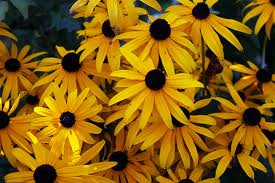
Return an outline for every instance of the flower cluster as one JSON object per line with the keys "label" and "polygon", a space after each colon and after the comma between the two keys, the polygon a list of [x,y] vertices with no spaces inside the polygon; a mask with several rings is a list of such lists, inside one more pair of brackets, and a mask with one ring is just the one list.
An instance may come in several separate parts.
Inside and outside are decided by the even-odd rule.
{"label": "flower cluster", "polygon": [[[275,174],[275,162],[273,156],[275,147],[274,136],[275,125],[272,110],[275,106],[275,75],[266,67],[258,66],[250,60],[245,66],[225,59],[223,45],[219,36],[224,38],[240,51],[244,50],[241,43],[229,29],[246,34],[252,34],[252,30],[243,24],[252,18],[259,15],[255,29],[256,35],[265,24],[266,37],[270,39],[270,32],[275,20],[275,0],[255,0],[245,7],[245,11],[249,9],[242,22],[219,17],[212,8],[219,0],[179,0],[178,4],[169,6],[164,12],[157,0],[139,0],[162,14],[157,17],[149,14],[146,9],[138,6],[131,0],[76,0],[69,11],[74,14],[74,18],[85,18],[82,29],[76,34],[83,39],[77,50],[67,50],[61,46],[56,46],[56,57],[46,57],[47,52],[29,53],[31,48],[28,44],[19,50],[16,44],[17,40],[6,24],[0,22],[0,35],[8,38],[9,42],[0,42],[0,83],[1,87],[0,110],[0,151],[18,171],[4,176],[7,183],[23,183],[27,182],[44,183],[68,183],[81,182],[104,183],[148,183],[152,182],[169,183],[219,183],[222,175],[228,170],[236,168],[243,170],[249,180],[254,180],[254,169],[267,172],[267,167],[260,161],[260,157],[267,160]],[[214,176],[208,173],[212,171],[216,172]],[[236,72],[240,77],[235,77]]]}

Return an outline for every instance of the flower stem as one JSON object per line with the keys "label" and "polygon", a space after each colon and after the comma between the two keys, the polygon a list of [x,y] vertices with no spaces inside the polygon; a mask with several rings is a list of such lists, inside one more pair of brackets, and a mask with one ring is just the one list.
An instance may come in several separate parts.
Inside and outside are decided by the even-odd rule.
{"label": "flower stem", "polygon": [[203,90],[203,96],[205,95],[206,87],[206,75],[205,60],[205,45],[203,37],[201,35],[202,51],[201,55],[202,57],[202,81],[204,85],[205,88]]}
{"label": "flower stem", "polygon": [[266,35],[265,36],[263,44],[262,53],[261,66],[262,68],[265,67],[266,63],[266,59],[265,61],[266,57],[266,51],[267,43],[268,39]]}

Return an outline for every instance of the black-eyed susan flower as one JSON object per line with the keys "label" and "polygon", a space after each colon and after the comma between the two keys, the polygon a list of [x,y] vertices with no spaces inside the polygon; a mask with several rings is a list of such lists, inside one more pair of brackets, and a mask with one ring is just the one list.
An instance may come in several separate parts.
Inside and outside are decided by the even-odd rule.
{"label": "black-eyed susan flower", "polygon": [[[186,72],[190,73],[196,68],[196,64],[193,58],[192,54],[196,54],[197,50],[189,39],[187,34],[182,31],[180,27],[181,25],[186,23],[186,21],[178,16],[171,14],[165,14],[157,19],[153,19],[151,23],[141,22],[135,26],[129,27],[129,31],[128,31],[117,36],[115,39],[125,40],[128,42],[120,48],[124,50],[134,51],[139,49],[138,54],[141,61],[144,61],[150,55],[152,59],[156,68],[159,62],[159,58],[168,75],[175,74],[174,67],[174,62],[181,68]],[[127,57],[126,52],[122,52],[123,56]]]}
{"label": "black-eyed susan flower", "polygon": [[262,27],[265,26],[265,31],[268,38],[270,38],[270,34],[272,27],[275,22],[274,15],[275,17],[275,1],[273,0],[255,0],[248,4],[244,9],[253,7],[252,8],[245,16],[243,19],[243,23],[245,23],[254,17],[259,16],[257,22],[256,21],[255,31],[254,29],[255,34],[258,34]]}
{"label": "black-eyed susan flower", "polygon": [[120,67],[120,51],[119,53],[120,44],[118,40],[112,41],[115,36],[115,33],[111,27],[109,19],[103,14],[99,14],[90,22],[88,22],[84,23],[85,29],[80,31],[78,31],[78,35],[81,36],[85,36],[85,40],[81,42],[81,46],[78,48],[77,53],[82,52],[80,57],[80,61],[82,61],[93,52],[97,49],[98,49],[96,56],[96,68],[98,72],[101,72],[104,61],[107,60],[112,70],[118,70]]}
{"label": "black-eyed susan flower", "polygon": [[[79,57],[81,57],[72,50],[69,51],[65,50],[65,48],[57,46],[56,48],[61,58],[50,57],[42,60],[38,67],[35,71],[45,72],[50,74],[43,77],[37,82],[34,84],[33,88],[44,85],[48,84],[48,86],[51,82],[55,82],[58,85],[66,92],[72,92],[77,89],[83,90],[86,88],[90,88],[90,92],[94,94],[97,98],[106,103],[108,102],[108,98],[100,88],[90,79],[89,74],[89,68],[91,64],[91,60],[88,58],[80,63]],[[43,96],[42,99],[43,101]]]}
{"label": "black-eyed susan flower", "polygon": [[116,95],[110,100],[109,105],[115,104],[126,99],[132,99],[126,111],[124,117],[127,121],[137,109],[142,108],[140,123],[140,128],[144,129],[151,115],[152,111],[157,110],[163,121],[167,126],[168,128],[173,129],[171,113],[175,116],[183,123],[187,122],[187,120],[180,108],[176,102],[178,102],[183,105],[193,108],[194,106],[193,101],[176,89],[182,89],[199,87],[203,87],[203,84],[197,81],[193,78],[191,74],[184,73],[167,76],[162,71],[157,69],[150,58],[147,59],[143,62],[139,59],[134,54],[129,51],[124,50],[126,59],[137,71],[131,70],[121,70],[112,72],[112,76],[124,78],[117,83],[116,87],[120,87],[127,88],[120,92]]}
{"label": "black-eyed susan flower", "polygon": [[228,146],[220,146],[219,149],[213,151],[202,158],[201,163],[204,164],[214,160],[218,160],[219,158],[218,164],[216,169],[216,173],[215,177],[218,178],[223,175],[226,169],[231,167],[230,166],[230,165],[239,167],[243,169],[248,176],[252,179],[254,179],[254,172],[252,168],[252,167],[262,171],[266,173],[268,171],[267,170],[263,164],[256,159],[252,157],[248,153],[244,152],[246,151],[242,145],[238,145],[236,150],[235,155],[232,155],[230,151],[231,146],[230,148],[231,143],[229,141]]}
{"label": "black-eyed susan flower", "polygon": [[241,73],[245,75],[239,79],[234,85],[235,87],[238,91],[246,88],[252,86],[255,88],[259,87],[262,90],[264,97],[268,98],[269,97],[273,95],[274,95],[275,85],[275,74],[271,74],[273,73],[267,68],[260,68],[256,66],[256,65],[249,61],[247,63],[249,67],[243,66],[245,65],[238,64],[230,66],[230,68],[234,71],[240,72]]}
{"label": "black-eyed susan flower", "polygon": [[21,95],[20,93],[19,95],[16,99],[12,105],[10,99],[3,103],[2,99],[0,97],[0,149],[2,149],[9,162],[14,166],[16,166],[16,159],[13,155],[12,153],[13,145],[17,145],[30,153],[31,152],[32,152],[31,146],[26,139],[27,137],[26,133],[27,133],[30,128],[30,125],[32,117],[27,115],[23,116],[14,116],[15,111],[16,111],[20,101]]}
{"label": "black-eyed susan flower", "polygon": [[[35,107],[34,111],[38,116],[32,120],[32,126],[35,128],[41,130],[35,135],[39,138],[47,137],[51,137],[49,144],[50,144],[52,151],[58,154],[62,154],[66,151],[66,147],[70,148],[74,153],[76,152],[80,153],[80,149],[82,142],[85,142],[92,145],[95,141],[90,134],[99,134],[102,129],[91,123],[89,119],[93,121],[99,121],[104,122],[104,120],[97,115],[101,111],[102,107],[101,105],[97,105],[96,98],[93,96],[88,96],[89,91],[88,87],[84,90],[78,95],[77,90],[73,92],[69,93],[67,98],[65,98],[63,90],[59,89],[56,85],[54,93],[55,100],[53,97],[49,96],[44,99],[46,107]],[[69,147],[64,145],[69,142]]]}
{"label": "black-eyed susan flower", "polygon": [[[34,108],[40,104],[38,103],[43,103],[39,101],[41,97],[44,92],[45,87],[39,87],[34,89],[29,92],[25,92],[24,98],[23,96],[24,101],[23,105],[18,112],[18,115],[28,114],[32,114],[34,112]],[[50,95],[53,93],[49,93],[46,95]],[[43,102],[44,104],[44,101]]]}
{"label": "black-eyed susan flower", "polygon": [[[27,167],[28,169],[21,171],[9,174],[5,176],[5,182],[10,183],[16,183],[14,182],[21,183],[31,182],[40,183],[57,183],[80,182],[85,182],[86,180],[84,176],[107,169],[115,165],[113,164],[108,167],[103,168],[101,163],[96,163],[88,165],[80,164],[75,165],[71,165],[68,161],[59,159],[57,155],[52,152],[48,150],[41,144],[36,140],[32,146],[34,154],[34,157],[29,154],[23,150],[19,148],[14,148],[13,153],[17,160]],[[112,183],[112,181],[107,181],[107,183]],[[104,182],[99,179],[98,182]]]}
{"label": "black-eyed susan flower", "polygon": [[[147,126],[144,130],[139,133],[135,139],[134,144],[142,143],[141,146],[141,150],[144,150],[150,147],[154,144],[159,141],[160,143],[159,163],[161,167],[165,169],[170,167],[173,163],[175,158],[176,150],[179,152],[185,168],[188,169],[194,165],[195,167],[198,165],[199,159],[198,151],[196,146],[205,151],[210,151],[202,139],[200,135],[202,135],[213,139],[214,135],[211,131],[200,125],[206,125],[210,126],[216,124],[216,120],[211,117],[206,115],[193,115],[191,111],[198,110],[210,102],[207,102],[208,98],[197,102],[195,106],[194,110],[181,107],[181,111],[182,110],[187,120],[183,123],[179,121],[173,116],[172,119],[173,129],[169,129],[165,124],[161,122],[161,119],[152,119],[152,124]],[[191,157],[192,159],[193,162],[191,162]]]}
{"label": "black-eyed susan flower", "polygon": [[243,50],[243,48],[239,41],[229,29],[249,34],[253,33],[250,28],[239,22],[232,19],[227,19],[219,17],[211,12],[211,7],[219,1],[210,0],[202,1],[193,0],[195,1],[185,0],[180,0],[181,5],[170,6],[167,10],[179,15],[183,16],[183,19],[189,22],[190,35],[195,45],[199,45],[201,41],[201,36],[210,50],[212,50],[219,59],[219,60],[223,60],[224,58],[223,46],[219,38],[218,34],[222,36],[232,44],[239,50]]}
{"label": "black-eyed susan flower", "polygon": [[117,165],[113,167],[109,170],[103,172],[98,175],[100,175],[113,180],[116,182],[120,182],[125,183],[129,182],[148,183],[152,182],[152,175],[156,176],[159,174],[156,168],[152,163],[150,159],[150,153],[145,151],[141,152],[139,150],[139,146],[134,146],[126,151],[124,148],[126,137],[125,130],[121,130],[116,137],[111,151],[108,156],[108,160],[111,161],[117,162]]}
{"label": "black-eyed susan flower", "polygon": [[167,170],[167,172],[170,178],[162,176],[158,176],[156,179],[158,182],[163,183],[220,183],[220,180],[215,178],[212,178],[202,179],[202,177],[204,169],[201,165],[197,166],[197,167],[190,171],[187,170],[182,167],[180,162],[179,165],[177,167],[175,172],[174,172],[170,169]]}
{"label": "black-eyed susan flower", "polygon": [[236,105],[225,99],[217,97],[212,98],[218,101],[226,108],[224,112],[212,113],[211,115],[222,119],[229,120],[229,123],[224,126],[219,130],[218,134],[229,132],[234,131],[232,130],[237,130],[232,141],[231,154],[234,155],[238,144],[241,142],[247,149],[251,150],[255,145],[263,157],[267,157],[267,153],[266,148],[270,146],[271,143],[263,133],[261,129],[266,129],[271,131],[275,130],[275,125],[271,122],[267,122],[265,118],[261,115],[264,115],[266,109],[275,107],[275,105],[271,103],[264,104],[257,107],[251,107],[246,105],[238,94],[237,92],[231,84],[227,83],[228,88],[231,95],[236,104]]}
{"label": "black-eyed susan flower", "polygon": [[0,22],[0,36],[3,36],[8,37],[16,41],[17,41],[17,38],[10,32],[9,31],[9,26],[3,22]]}
{"label": "black-eyed susan flower", "polygon": [[1,74],[0,81],[0,86],[3,87],[2,100],[5,101],[7,100],[9,96],[13,99],[15,99],[20,91],[31,91],[33,85],[39,78],[32,72],[32,69],[36,69],[38,64],[40,61],[31,61],[46,53],[44,52],[40,52],[29,55],[27,55],[31,47],[28,45],[24,46],[19,52],[16,44],[12,43],[11,49],[10,53],[9,51],[2,41],[0,41],[0,70]]}

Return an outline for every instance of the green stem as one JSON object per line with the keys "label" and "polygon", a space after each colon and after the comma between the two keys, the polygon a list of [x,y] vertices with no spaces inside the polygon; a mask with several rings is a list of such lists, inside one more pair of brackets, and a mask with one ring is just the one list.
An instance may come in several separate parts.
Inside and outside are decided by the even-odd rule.
{"label": "green stem", "polygon": [[263,41],[262,55],[261,63],[261,67],[264,67],[266,63],[265,58],[266,60],[266,51],[267,43],[268,39],[266,35],[265,34],[264,43]]}
{"label": "green stem", "polygon": [[202,81],[204,85],[205,88],[203,90],[203,95],[206,93],[204,92],[206,88],[206,76],[205,61],[205,45],[203,37],[201,35],[202,50],[202,56],[201,54],[202,58]]}

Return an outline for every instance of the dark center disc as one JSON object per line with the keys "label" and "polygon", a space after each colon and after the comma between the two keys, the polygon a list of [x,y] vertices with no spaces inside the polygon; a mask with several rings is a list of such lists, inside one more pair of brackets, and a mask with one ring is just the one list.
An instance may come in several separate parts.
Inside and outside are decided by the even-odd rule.
{"label": "dark center disc", "polygon": [[256,76],[259,82],[263,83],[268,82],[272,80],[272,73],[269,71],[265,69],[259,69],[261,70],[257,71]]}
{"label": "dark center disc", "polygon": [[196,18],[202,20],[202,19],[206,19],[210,14],[210,10],[207,4],[206,4],[202,2],[199,3],[194,7],[192,11],[192,15]]}
{"label": "dark center disc", "polygon": [[152,37],[156,40],[164,40],[168,38],[170,36],[171,32],[171,28],[169,24],[166,20],[162,19],[158,19],[156,20],[150,25],[150,29],[149,30],[151,34]]}
{"label": "dark center disc", "polygon": [[270,0],[270,3],[275,6],[275,0]]}
{"label": "dark center disc", "polygon": [[60,123],[61,123],[63,127],[67,128],[71,128],[75,123],[76,119],[75,121],[75,115],[73,113],[66,111],[68,112],[63,112],[60,117]]}
{"label": "dark center disc", "polygon": [[5,69],[10,72],[16,72],[20,69],[21,65],[19,61],[16,59],[12,58],[8,60],[5,62]]}
{"label": "dark center disc", "polygon": [[35,169],[33,176],[35,183],[54,183],[57,177],[57,173],[55,168],[52,166],[48,164],[44,164],[42,165],[41,165]]}
{"label": "dark center disc", "polygon": [[79,61],[80,58],[78,54],[74,53],[69,53],[65,55],[62,59],[62,67],[65,71],[70,72],[75,72],[79,71],[79,70],[81,67],[81,65]]}
{"label": "dark center disc", "polygon": [[128,163],[128,157],[126,153],[121,151],[117,151],[115,153],[114,151],[111,155],[110,154],[109,161],[113,161],[117,162],[117,165],[113,167],[111,168],[116,171],[120,171],[124,169],[124,167],[125,169]]}
{"label": "dark center disc", "polygon": [[152,70],[148,72],[145,78],[145,80],[146,86],[152,90],[158,90],[162,89],[166,82],[166,78],[165,74],[161,71],[157,69],[153,70]]}
{"label": "dark center disc", "polygon": [[249,108],[245,110],[243,114],[243,122],[247,125],[251,126],[255,126],[259,124],[261,120],[261,114],[259,110],[255,108]]}
{"label": "dark center disc", "polygon": [[0,129],[4,129],[5,128],[9,125],[10,119],[9,115],[6,113],[2,111],[0,111]]}
{"label": "dark center disc", "polygon": [[115,37],[115,34],[110,24],[110,21],[109,20],[105,20],[103,24],[102,25],[102,32],[106,37],[110,37],[111,38]]}

